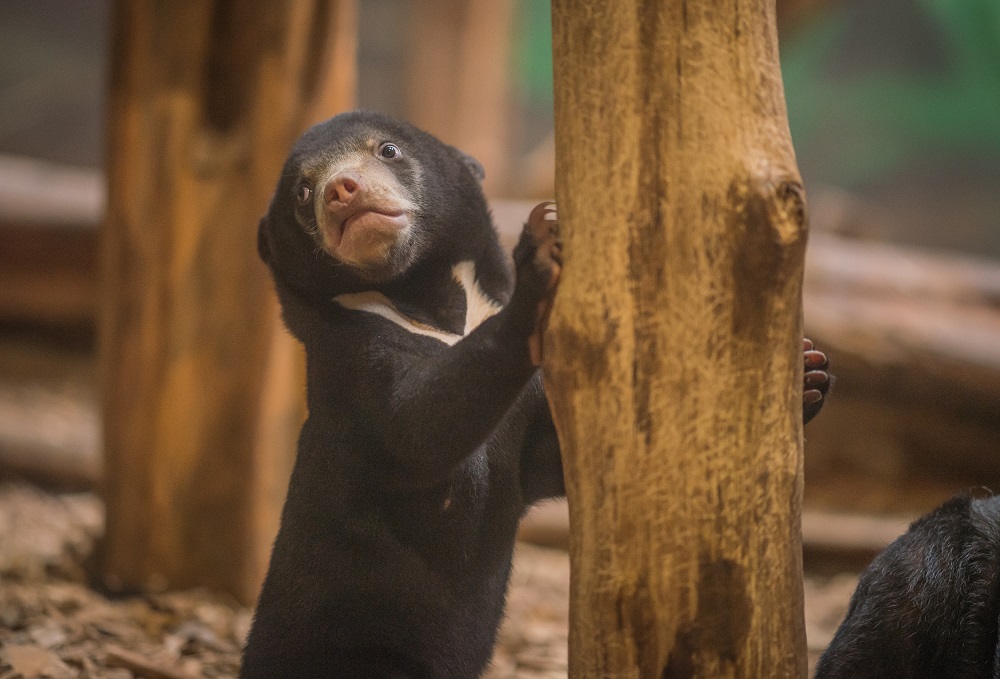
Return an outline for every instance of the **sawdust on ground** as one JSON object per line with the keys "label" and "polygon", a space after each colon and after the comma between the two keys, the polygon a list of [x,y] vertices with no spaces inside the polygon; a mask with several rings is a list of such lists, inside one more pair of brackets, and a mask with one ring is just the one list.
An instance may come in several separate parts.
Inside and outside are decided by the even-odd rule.
{"label": "sawdust on ground", "polygon": [[[138,679],[233,678],[237,674],[241,647],[251,621],[251,611],[221,594],[198,590],[109,599],[86,586],[86,565],[103,525],[103,507],[95,494],[50,494],[27,485],[0,484],[0,679]],[[519,544],[505,619],[488,679],[553,679],[566,677],[569,573],[568,556],[564,552]],[[830,579],[806,579],[806,622],[812,663],[831,636],[843,614],[856,577],[848,575]]]}

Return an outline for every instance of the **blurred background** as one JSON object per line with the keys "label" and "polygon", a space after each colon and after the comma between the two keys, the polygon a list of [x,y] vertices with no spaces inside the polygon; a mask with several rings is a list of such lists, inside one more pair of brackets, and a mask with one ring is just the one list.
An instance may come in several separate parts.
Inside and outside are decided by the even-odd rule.
{"label": "blurred background", "polygon": [[[993,0],[778,0],[782,66],[792,135],[808,194],[812,228],[806,275],[805,318],[807,333],[830,356],[837,382],[826,410],[806,431],[805,551],[810,649],[818,652],[835,629],[857,570],[916,516],[958,491],[1000,491],[1000,4]],[[101,533],[102,431],[96,368],[100,225],[105,212],[108,82],[112,7],[109,1],[7,0],[0,5],[0,484],[0,579],[29,582],[36,558],[55,560],[38,577],[77,580],[81,533],[93,537]],[[527,212],[521,202],[552,197],[554,158],[549,4],[543,0],[363,0],[356,9],[356,105],[403,117],[476,156],[487,168],[486,188],[507,243]],[[532,562],[519,571],[508,625],[493,676],[565,676],[565,562],[558,554],[524,547]],[[558,549],[566,545],[565,511],[557,504],[543,508],[525,528],[526,541]],[[226,632],[212,632],[237,645],[245,620],[226,602]],[[230,669],[201,661],[187,670],[223,677]],[[0,642],[10,625],[0,604]],[[31,642],[58,656],[59,644],[43,644]]]}

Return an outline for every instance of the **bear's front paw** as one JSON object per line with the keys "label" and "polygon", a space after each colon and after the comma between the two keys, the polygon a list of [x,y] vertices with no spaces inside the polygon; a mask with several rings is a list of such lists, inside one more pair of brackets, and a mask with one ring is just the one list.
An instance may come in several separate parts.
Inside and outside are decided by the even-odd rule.
{"label": "bear's front paw", "polygon": [[546,327],[559,280],[562,263],[561,244],[556,206],[554,202],[545,202],[536,206],[530,214],[520,239],[513,253],[516,271],[515,297],[530,299],[534,309],[532,330],[527,340],[532,364],[539,367],[542,361],[542,338]]}
{"label": "bear's front paw", "polygon": [[825,354],[815,349],[813,342],[805,337],[803,341],[804,361],[803,411],[803,423],[807,423],[817,415],[822,408],[832,381],[831,377],[828,373],[829,362]]}

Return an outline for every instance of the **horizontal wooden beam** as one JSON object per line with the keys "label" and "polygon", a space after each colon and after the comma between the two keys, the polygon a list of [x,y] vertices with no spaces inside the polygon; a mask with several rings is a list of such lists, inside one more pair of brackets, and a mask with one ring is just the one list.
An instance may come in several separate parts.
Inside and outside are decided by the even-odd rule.
{"label": "horizontal wooden beam", "polygon": [[103,171],[97,168],[81,168],[34,159],[0,154],[0,223],[47,226],[63,226],[96,229],[105,211],[106,184]]}

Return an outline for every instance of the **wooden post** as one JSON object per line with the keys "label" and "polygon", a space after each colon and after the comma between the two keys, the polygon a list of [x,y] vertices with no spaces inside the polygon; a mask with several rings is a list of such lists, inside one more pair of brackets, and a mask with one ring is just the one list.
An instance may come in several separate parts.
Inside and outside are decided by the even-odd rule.
{"label": "wooden post", "polygon": [[553,0],[558,199],[566,262],[546,341],[545,378],[563,448],[572,530],[571,677],[716,678],[802,677],[806,676],[799,520],[801,500],[801,285],[806,237],[804,197],[789,135],[779,69],[774,0],[727,0],[720,2],[613,0]]}
{"label": "wooden post", "polygon": [[287,150],[306,125],[348,106],[353,85],[353,3],[349,0],[286,0],[256,4],[231,0],[185,3],[121,0],[116,6],[110,95],[109,202],[102,238],[103,295],[100,334],[103,387],[107,520],[100,575],[111,588],[137,589],[201,585],[230,591],[246,602],[253,602],[266,567],[303,412],[301,356],[293,341],[281,327],[268,276],[256,253],[256,226],[270,198]]}
{"label": "wooden post", "polygon": [[407,118],[414,124],[444,139],[477,158],[487,169],[484,186],[489,196],[504,190],[509,182],[510,145],[509,96],[511,33],[516,4],[513,0],[422,0],[418,3],[409,3],[410,22],[407,77]]}

